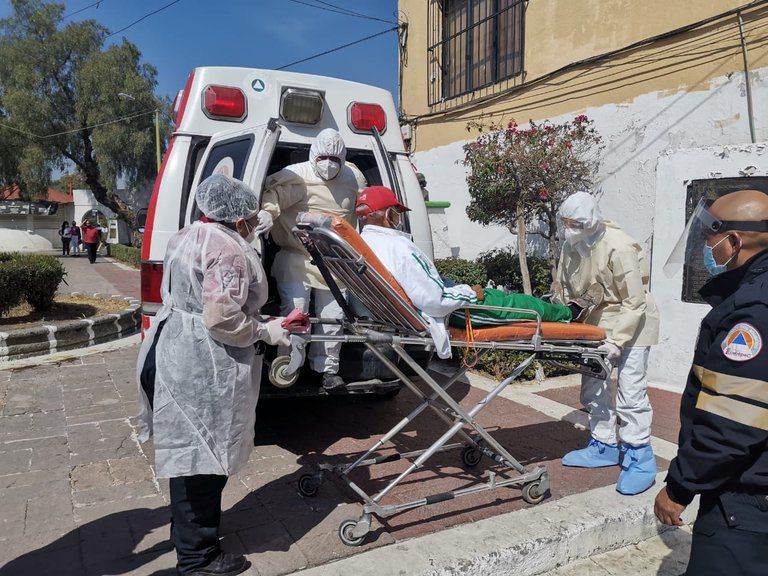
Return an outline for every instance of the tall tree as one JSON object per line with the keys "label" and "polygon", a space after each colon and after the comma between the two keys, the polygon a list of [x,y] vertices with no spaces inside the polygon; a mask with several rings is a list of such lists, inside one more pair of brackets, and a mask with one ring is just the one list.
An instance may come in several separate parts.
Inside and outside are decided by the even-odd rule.
{"label": "tall tree", "polygon": [[[6,139],[13,133],[15,157],[4,162],[0,144],[0,181],[16,180],[26,189],[49,183],[53,170],[75,167],[98,201],[115,212],[130,225],[133,221],[133,209],[116,194],[118,178],[131,188],[155,175],[153,110],[167,108],[167,102],[155,96],[157,70],[143,61],[140,50],[126,39],[107,46],[109,31],[93,20],[63,24],[64,5],[36,0],[11,0],[13,15],[0,21],[0,122]],[[161,131],[164,136],[171,132],[167,115],[161,114]]]}

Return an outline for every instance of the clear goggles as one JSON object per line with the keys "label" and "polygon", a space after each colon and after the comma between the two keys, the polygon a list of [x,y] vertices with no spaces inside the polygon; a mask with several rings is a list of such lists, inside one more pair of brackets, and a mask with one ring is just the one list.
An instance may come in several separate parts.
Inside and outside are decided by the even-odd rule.
{"label": "clear goggles", "polygon": [[715,200],[709,199],[701,199],[697,205],[663,268],[666,275],[671,278],[683,267],[702,266],[704,246],[709,238],[715,235],[733,231],[754,232],[768,232],[768,220],[746,221],[722,220],[717,218],[709,210]]}

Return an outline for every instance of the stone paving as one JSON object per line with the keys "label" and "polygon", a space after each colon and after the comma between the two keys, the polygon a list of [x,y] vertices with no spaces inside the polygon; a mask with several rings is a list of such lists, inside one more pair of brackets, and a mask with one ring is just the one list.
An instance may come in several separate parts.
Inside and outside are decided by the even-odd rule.
{"label": "stone paving", "polygon": [[[136,393],[134,377],[137,346],[60,363],[19,370],[0,370],[0,490],[4,496],[0,517],[0,575],[41,575],[172,574],[175,557],[168,544],[168,482],[154,479],[152,444],[138,445],[135,434]],[[228,483],[224,493],[223,546],[228,551],[247,554],[253,564],[249,574],[267,576],[283,574],[462,523],[466,523],[525,507],[518,490],[491,491],[407,512],[376,524],[366,544],[359,548],[345,547],[335,533],[341,520],[359,515],[361,506],[343,483],[325,482],[317,498],[305,499],[298,494],[295,481],[318,461],[347,462],[413,408],[415,400],[406,392],[389,401],[330,398],[309,400],[277,400],[260,403],[255,448],[246,467]],[[585,444],[587,432],[506,398],[498,398],[479,418],[524,464],[544,463],[550,471],[553,500],[615,482],[618,469],[584,470],[563,468],[558,461],[566,451]],[[460,466],[456,452],[435,457],[434,466],[421,469],[390,494],[393,501],[403,502],[425,493],[461,487],[477,477]],[[395,444],[400,451],[422,447],[444,431],[435,418],[424,416],[429,425],[408,428]],[[353,476],[365,490],[375,490],[402,471],[404,462],[392,462]],[[484,392],[465,381],[454,386],[456,397],[475,402]]]}

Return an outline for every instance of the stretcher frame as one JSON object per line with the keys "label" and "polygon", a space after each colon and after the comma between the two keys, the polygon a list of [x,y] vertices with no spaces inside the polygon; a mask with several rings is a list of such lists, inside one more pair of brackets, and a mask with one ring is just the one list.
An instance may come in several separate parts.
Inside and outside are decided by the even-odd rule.
{"label": "stretcher frame", "polygon": [[[364,503],[360,518],[344,520],[339,527],[339,536],[344,543],[351,546],[360,545],[370,531],[372,517],[386,518],[416,508],[502,487],[514,487],[522,489],[522,497],[528,504],[539,504],[550,490],[547,469],[541,465],[528,469],[516,459],[476,421],[476,416],[526,370],[534,360],[549,362],[597,377],[607,377],[611,369],[604,352],[598,350],[599,341],[548,341],[542,338],[542,319],[536,311],[521,309],[512,309],[535,320],[536,328],[530,339],[509,341],[473,342],[478,357],[492,350],[520,351],[530,353],[510,374],[474,406],[466,410],[447,391],[467,372],[468,366],[463,365],[441,386],[409,353],[406,347],[436,348],[424,319],[346,240],[329,228],[299,223],[293,232],[306,248],[344,312],[343,320],[314,319],[313,323],[340,322],[344,328],[341,335],[291,334],[291,354],[276,359],[270,371],[270,378],[289,379],[297,375],[303,361],[305,347],[312,342],[328,341],[363,344],[422,402],[352,463],[338,465],[320,464],[316,473],[301,475],[298,486],[305,497],[314,497],[329,474],[337,475]],[[470,468],[477,466],[484,456],[503,468],[504,472],[489,470],[488,479],[457,490],[433,494],[407,503],[385,504],[381,500],[414,471],[421,467],[435,454],[461,448],[463,464]],[[382,454],[377,452],[428,408],[446,423],[447,431],[427,448],[404,453]],[[349,477],[358,468],[402,460],[410,461],[410,466],[375,494],[368,494]],[[339,283],[360,300],[372,314],[372,318],[357,316],[348,304]],[[383,352],[382,348],[391,350],[427,387],[426,391],[395,362]],[[508,308],[469,304],[468,309],[491,310],[512,310]],[[468,342],[451,340],[451,348],[465,348]],[[457,435],[462,441],[449,443]],[[575,361],[577,365],[569,366],[567,361]]]}

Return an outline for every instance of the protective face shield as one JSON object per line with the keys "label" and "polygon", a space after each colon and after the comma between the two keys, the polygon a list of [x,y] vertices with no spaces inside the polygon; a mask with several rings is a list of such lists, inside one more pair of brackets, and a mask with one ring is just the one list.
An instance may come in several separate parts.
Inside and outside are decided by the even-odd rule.
{"label": "protective face shield", "polygon": [[346,148],[343,139],[338,131],[331,129],[324,129],[318,135],[310,148],[309,161],[316,175],[323,180],[331,180],[339,174],[344,164],[346,156]]}
{"label": "protective face shield", "polygon": [[672,278],[682,267],[686,269],[687,274],[695,274],[705,269],[712,276],[722,273],[738,254],[737,249],[725,263],[718,264],[715,259],[713,250],[721,243],[729,239],[728,234],[710,247],[707,243],[708,239],[718,234],[733,231],[756,232],[768,232],[768,220],[756,221],[730,221],[717,219],[709,210],[714,200],[702,199],[696,207],[663,268],[666,275]]}
{"label": "protective face shield", "polygon": [[588,257],[596,243],[602,238],[605,230],[604,220],[600,212],[595,199],[592,195],[586,192],[576,192],[565,200],[558,211],[557,217],[558,227],[558,235],[563,241],[576,249],[582,257]]}

